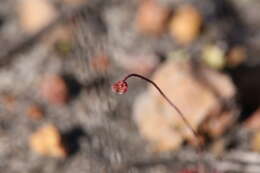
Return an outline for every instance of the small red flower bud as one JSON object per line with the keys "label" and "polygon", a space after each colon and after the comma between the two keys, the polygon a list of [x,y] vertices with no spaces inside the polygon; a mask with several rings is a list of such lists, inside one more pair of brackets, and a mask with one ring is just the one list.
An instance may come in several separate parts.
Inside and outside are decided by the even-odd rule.
{"label": "small red flower bud", "polygon": [[119,81],[118,81],[112,85],[112,91],[119,94],[123,94],[127,92],[128,90],[128,86],[127,82],[121,80]]}

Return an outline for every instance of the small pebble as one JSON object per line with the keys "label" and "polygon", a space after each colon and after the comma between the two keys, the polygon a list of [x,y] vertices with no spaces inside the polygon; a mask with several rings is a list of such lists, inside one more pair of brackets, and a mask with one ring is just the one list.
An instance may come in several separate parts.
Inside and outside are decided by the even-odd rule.
{"label": "small pebble", "polygon": [[63,145],[60,133],[56,127],[51,124],[48,124],[42,127],[37,130],[31,136],[29,140],[30,146],[33,151],[42,155],[59,158],[63,158],[67,156],[67,152],[65,146]]}
{"label": "small pebble", "polygon": [[62,77],[58,75],[47,75],[49,76],[45,76],[41,82],[40,91],[40,95],[46,100],[50,103],[53,104],[62,105],[67,103],[69,98],[69,90],[66,84],[66,83]]}
{"label": "small pebble", "polygon": [[241,46],[236,46],[232,48],[231,48],[228,53],[227,56],[227,64],[232,67],[235,67],[239,65],[245,61],[247,56],[246,49],[245,47]]}
{"label": "small pebble", "polygon": [[51,3],[47,0],[21,0],[23,1],[19,1],[18,11],[18,15],[20,20],[20,24],[21,24],[23,30],[29,34],[33,34],[38,32],[52,22],[57,16],[57,12]]}
{"label": "small pebble", "polygon": [[29,118],[33,119],[34,120],[38,120],[42,119],[44,115],[42,110],[41,109],[38,105],[31,105],[27,108],[26,112]]}
{"label": "small pebble", "polygon": [[202,54],[202,58],[205,63],[210,67],[214,69],[220,69],[224,68],[224,67],[226,63],[225,54],[224,50],[219,47],[215,45],[208,45],[204,47]]}
{"label": "small pebble", "polygon": [[176,11],[174,16],[170,19],[169,30],[170,34],[178,43],[182,45],[186,45],[190,43],[195,40],[198,36],[200,32],[202,23],[202,17],[200,13],[197,9],[190,5],[184,5],[179,7]]}
{"label": "small pebble", "polygon": [[155,35],[156,35],[160,34],[164,32],[166,28],[167,20],[170,14],[170,10],[166,7],[165,7],[160,4],[159,4],[154,0],[145,0],[147,1],[142,1],[139,8],[137,12],[136,26],[139,32],[146,34]]}

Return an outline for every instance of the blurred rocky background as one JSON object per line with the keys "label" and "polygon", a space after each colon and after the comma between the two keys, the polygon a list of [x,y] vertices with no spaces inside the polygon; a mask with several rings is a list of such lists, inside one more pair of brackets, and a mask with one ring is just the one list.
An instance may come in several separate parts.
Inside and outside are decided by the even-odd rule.
{"label": "blurred rocky background", "polygon": [[[260,173],[260,13],[260,1],[256,0],[1,0],[0,5],[0,172],[9,173],[179,173],[201,173],[197,167],[203,167],[205,173]],[[196,131],[201,135],[201,139],[194,138],[190,130],[178,115],[153,87],[140,80],[129,79],[129,92],[120,96],[111,92],[111,84],[130,73],[141,74],[153,80],[179,108]],[[203,148],[200,156],[197,152],[199,147]]]}

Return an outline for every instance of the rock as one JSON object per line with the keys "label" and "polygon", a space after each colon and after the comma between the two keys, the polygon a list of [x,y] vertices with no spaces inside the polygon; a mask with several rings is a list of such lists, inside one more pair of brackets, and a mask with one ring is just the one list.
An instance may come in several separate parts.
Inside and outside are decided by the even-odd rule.
{"label": "rock", "polygon": [[241,46],[234,46],[236,47],[232,47],[229,51],[226,58],[227,60],[227,64],[231,67],[235,67],[239,65],[245,61],[247,56],[246,49],[245,47]]}
{"label": "rock", "polygon": [[166,28],[167,20],[170,14],[170,10],[166,7],[165,7],[160,4],[155,1],[157,0],[146,0],[141,2],[140,6],[137,12],[136,23],[136,27],[139,32],[146,34],[156,35],[160,34],[164,32]]}
{"label": "rock", "polygon": [[251,149],[256,152],[260,152],[260,131],[259,130],[255,132],[251,139],[250,145],[251,143]]}
{"label": "rock", "polygon": [[186,45],[190,43],[197,38],[200,32],[201,27],[202,23],[202,17],[200,13],[196,8],[191,5],[184,5],[179,7],[176,11],[174,16],[170,19],[169,30],[169,31],[171,35],[178,43],[182,45]]}
{"label": "rock", "polygon": [[253,130],[259,130],[260,128],[260,108],[259,108],[245,121],[244,126],[245,127],[248,129]]}
{"label": "rock", "polygon": [[[186,60],[170,60],[163,66],[153,75],[153,80],[183,113],[186,118],[194,129],[194,130],[198,130],[204,121],[215,114],[219,115],[221,106],[220,101],[214,93],[211,88],[200,82],[194,77],[190,62]],[[134,117],[141,134],[151,142],[153,146],[155,144],[159,147],[158,151],[171,150],[175,150],[179,148],[184,140],[191,140],[191,143],[194,143],[194,137],[190,130],[177,113],[162,97],[157,90],[150,86],[148,92],[136,99],[134,106]],[[217,72],[206,68],[204,70],[211,80],[215,80],[221,83],[225,83],[225,85],[228,89],[224,92],[225,99],[231,99],[235,93],[235,89],[231,80],[227,76],[223,77],[223,74]],[[229,122],[223,118],[223,119],[224,122]],[[223,128],[223,132],[227,129]]]}
{"label": "rock", "polygon": [[224,68],[224,67],[226,63],[225,54],[224,50],[219,47],[216,45],[209,45],[205,46],[202,52],[202,58],[207,65],[214,69],[220,69]]}
{"label": "rock", "polygon": [[22,0],[24,1],[19,1],[18,15],[19,17],[21,26],[24,31],[30,34],[33,34],[38,32],[52,22],[57,16],[57,12],[50,2],[51,1],[45,0]]}
{"label": "rock", "polygon": [[56,104],[60,105],[65,104],[68,102],[69,96],[69,90],[66,84],[66,83],[62,77],[57,75],[47,75],[49,76],[45,76],[41,82],[40,87],[40,95],[50,103],[52,104]]}
{"label": "rock", "polygon": [[51,124],[48,124],[38,129],[37,131],[32,134],[29,141],[31,149],[35,152],[36,152],[42,155],[53,157],[62,158],[66,157],[67,153],[67,152],[62,142],[61,136],[57,128]]}
{"label": "rock", "polygon": [[42,110],[41,109],[38,105],[31,105],[27,108],[26,112],[29,118],[33,119],[34,120],[38,120],[42,119],[44,115]]}

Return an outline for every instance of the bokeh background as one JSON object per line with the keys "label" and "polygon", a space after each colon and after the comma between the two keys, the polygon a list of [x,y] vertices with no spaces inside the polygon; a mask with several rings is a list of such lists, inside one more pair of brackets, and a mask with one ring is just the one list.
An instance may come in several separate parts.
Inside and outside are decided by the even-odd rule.
{"label": "bokeh background", "polygon": [[[175,173],[201,173],[199,167],[203,168],[205,173],[260,173],[260,67],[260,1],[256,0],[0,0],[0,172],[7,173]],[[195,138],[189,129],[175,111],[159,94],[153,87],[141,80],[132,78],[128,80],[129,91],[121,96],[111,91],[111,84],[131,73],[141,74],[154,81],[176,105],[183,113],[193,128],[200,134],[200,138]]]}

